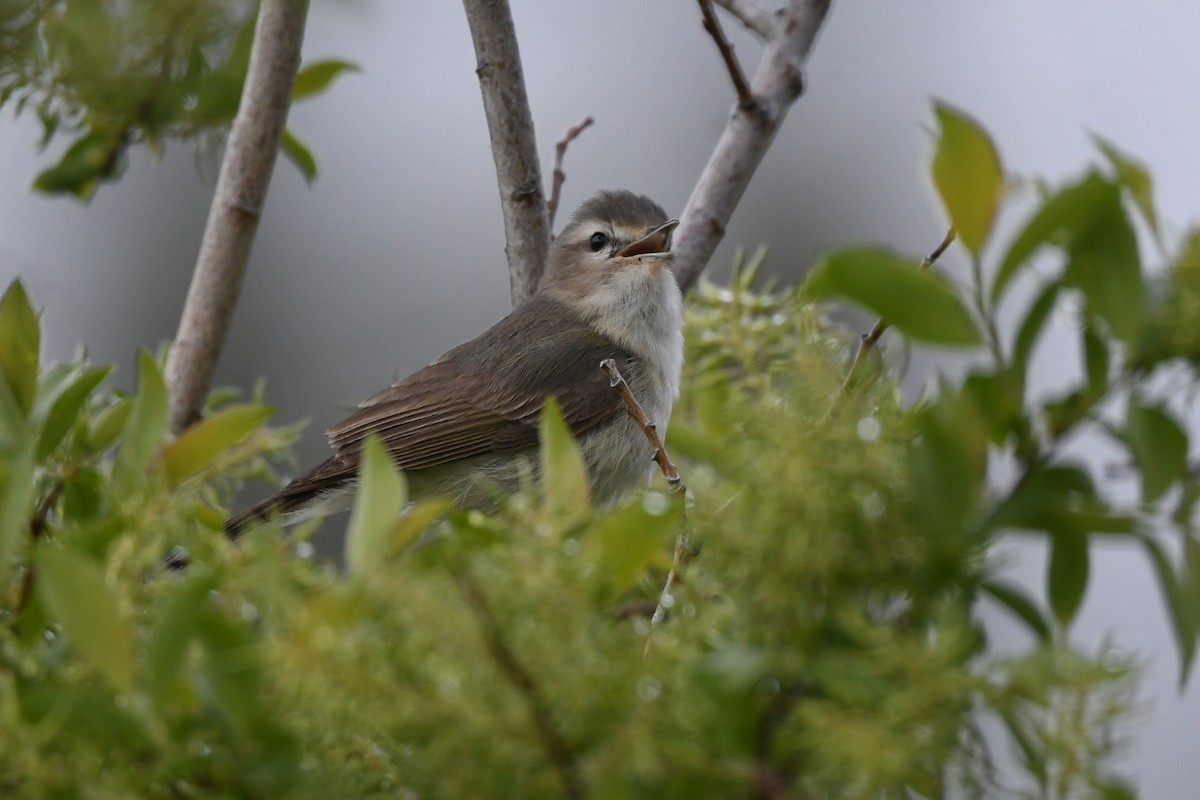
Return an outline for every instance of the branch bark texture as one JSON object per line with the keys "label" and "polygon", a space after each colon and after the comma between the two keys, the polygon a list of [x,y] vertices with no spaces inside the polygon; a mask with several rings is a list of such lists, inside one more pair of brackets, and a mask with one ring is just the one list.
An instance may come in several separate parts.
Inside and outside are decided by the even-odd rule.
{"label": "branch bark texture", "polygon": [[477,58],[477,69],[500,192],[505,231],[512,303],[517,307],[532,297],[540,278],[550,245],[550,227],[533,123],[526,92],[515,30],[508,0],[463,0]]}
{"label": "branch bark texture", "polygon": [[196,420],[211,383],[212,377],[243,282],[247,260],[257,227],[290,105],[292,87],[299,64],[308,0],[262,0],[240,104],[231,131],[176,338],[168,359],[166,375],[170,398],[170,426],[176,434]]}
{"label": "branch bark texture", "polygon": [[803,91],[803,68],[831,4],[831,0],[791,0],[777,11],[770,12],[752,0],[715,0],[764,40],[764,51],[750,86],[753,103],[738,102],[686,205],[675,239],[673,268],[682,289],[687,290],[694,284],[724,235],[726,225],[754,173],[782,124],[787,112]]}

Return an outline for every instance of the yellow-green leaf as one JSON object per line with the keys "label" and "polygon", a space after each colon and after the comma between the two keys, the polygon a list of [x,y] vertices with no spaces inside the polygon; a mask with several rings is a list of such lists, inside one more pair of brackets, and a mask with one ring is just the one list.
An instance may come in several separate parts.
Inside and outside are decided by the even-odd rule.
{"label": "yellow-green leaf", "polygon": [[1093,139],[1097,146],[1113,168],[1119,182],[1126,187],[1150,229],[1157,236],[1159,231],[1157,214],[1153,200],[1153,184],[1150,174],[1143,164],[1119,150],[1110,142],[1098,136],[1093,135]]}
{"label": "yellow-green leaf", "polygon": [[647,494],[643,501],[620,508],[598,520],[587,533],[586,559],[596,564],[595,576],[600,602],[606,604],[615,600],[635,582],[657,558],[667,559],[666,553],[673,534],[679,530],[684,499],[683,493],[664,495],[654,492]]}
{"label": "yellow-green leaf", "polygon": [[567,523],[577,521],[588,513],[589,507],[587,476],[583,460],[577,444],[563,416],[560,406],[555,398],[551,397],[545,403],[540,424],[540,457],[541,481],[547,510],[555,518]]}
{"label": "yellow-green leaf", "polygon": [[14,280],[0,300],[0,371],[26,416],[32,410],[36,395],[39,366],[40,336],[39,319],[20,280]]}
{"label": "yellow-green leaf", "polygon": [[127,629],[120,617],[116,601],[105,581],[101,567],[83,556],[69,551],[43,545],[36,555],[36,583],[44,604],[59,622],[68,641],[82,657],[103,674],[120,691],[129,691],[133,684],[133,664],[131,640]]}
{"label": "yellow-green leaf", "polygon": [[284,154],[301,172],[307,182],[311,184],[317,176],[318,166],[314,156],[309,148],[299,139],[295,135],[290,128],[285,128],[281,137],[281,147]]}
{"label": "yellow-green leaf", "polygon": [[991,229],[1004,189],[1004,177],[999,154],[990,138],[978,123],[962,112],[944,103],[936,103],[935,113],[940,129],[932,165],[932,178],[959,240],[975,255],[979,254]]}
{"label": "yellow-green leaf", "polygon": [[144,350],[138,355],[139,371],[138,389],[132,401],[132,406],[125,424],[121,444],[114,461],[113,472],[114,481],[123,489],[129,490],[144,480],[147,468],[158,449],[167,430],[167,390],[158,366],[151,355]]}
{"label": "yellow-green leaf", "polygon": [[974,346],[981,343],[981,336],[970,315],[946,280],[933,271],[920,269],[917,263],[882,249],[861,247],[836,251],[823,257],[808,275],[804,287],[805,293],[817,298],[838,295],[859,304],[885,319],[911,339],[937,344],[955,346]]}
{"label": "yellow-green leaf", "polygon": [[217,456],[255,431],[272,416],[275,411],[273,407],[257,404],[243,404],[226,408],[190,427],[176,440],[164,449],[163,459],[168,479],[173,483],[178,483],[208,467]]}
{"label": "yellow-green leaf", "polygon": [[359,473],[359,483],[348,530],[345,548],[346,561],[351,573],[360,576],[367,574],[388,555],[393,531],[406,500],[406,486],[403,476],[396,468],[382,442],[373,432],[365,441]]}
{"label": "yellow-green leaf", "polygon": [[355,63],[343,60],[329,59],[305,65],[297,72],[293,86],[292,95],[293,101],[303,99],[320,93],[326,90],[333,80],[345,72],[360,72],[361,68]]}

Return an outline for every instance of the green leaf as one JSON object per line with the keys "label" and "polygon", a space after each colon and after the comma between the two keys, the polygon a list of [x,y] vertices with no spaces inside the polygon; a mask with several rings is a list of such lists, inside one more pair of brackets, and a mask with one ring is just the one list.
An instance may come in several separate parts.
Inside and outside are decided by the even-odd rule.
{"label": "green leaf", "polygon": [[20,280],[14,280],[0,299],[0,369],[26,417],[32,411],[36,396],[39,370],[40,326],[38,317]]}
{"label": "green leaf", "polygon": [[284,154],[300,171],[310,185],[318,175],[318,167],[314,156],[309,148],[297,138],[290,128],[285,128],[281,137],[281,146]]}
{"label": "green leaf", "polygon": [[50,194],[68,193],[87,201],[94,195],[100,181],[113,177],[120,165],[120,156],[125,146],[125,138],[120,132],[106,129],[91,129],[75,141],[65,152],[58,163],[40,172],[34,179],[33,189]]}
{"label": "green leaf", "polygon": [[1082,602],[1088,581],[1089,567],[1088,537],[1085,532],[1074,530],[1053,531],[1050,542],[1050,556],[1047,574],[1047,593],[1054,616],[1063,627],[1068,627],[1075,617]]}
{"label": "green leaf", "polygon": [[1085,371],[1088,383],[1088,391],[1094,396],[1098,398],[1104,395],[1108,387],[1108,377],[1110,361],[1110,355],[1107,342],[1097,334],[1092,326],[1086,326],[1082,332]]}
{"label": "green leaf", "polygon": [[1107,322],[1117,338],[1127,343],[1135,341],[1141,331],[1146,311],[1139,253],[1135,232],[1114,186],[1106,194],[1106,202],[1097,212],[1093,225],[1075,234],[1067,246],[1067,265],[1063,279],[1065,283],[1078,287],[1086,296],[1089,309]]}
{"label": "green leaf", "polygon": [[1055,281],[1047,284],[1041,291],[1031,306],[1019,328],[1013,347],[1013,367],[1023,371],[1027,364],[1034,348],[1056,303],[1062,285]]}
{"label": "green leaf", "polygon": [[1127,189],[1150,229],[1155,235],[1159,235],[1158,219],[1153,200],[1153,183],[1149,173],[1143,164],[1119,150],[1110,142],[1096,135],[1092,135],[1093,140],[1098,148],[1113,168],[1118,181]]}
{"label": "green leaf", "polygon": [[681,493],[668,495],[652,492],[646,495],[642,502],[624,506],[598,520],[587,533],[584,559],[596,565],[594,576],[597,582],[599,601],[603,604],[611,603],[627,590],[655,560],[664,557],[669,534],[678,530],[681,523],[684,498]]}
{"label": "green leaf", "polygon": [[1141,472],[1143,502],[1149,504],[1159,499],[1175,481],[1185,476],[1187,469],[1188,438],[1183,429],[1163,407],[1131,402],[1127,414],[1124,436]]}
{"label": "green leaf", "polygon": [[976,325],[946,280],[932,271],[920,269],[916,263],[885,250],[873,248],[850,248],[831,253],[822,258],[810,273],[804,284],[805,293],[816,298],[838,295],[860,304],[886,320],[912,339],[937,344],[956,346],[977,346],[982,340]]}
{"label": "green leaf", "polygon": [[116,441],[125,427],[133,407],[133,397],[122,397],[112,405],[99,413],[89,428],[88,434],[86,438],[87,446],[92,453],[99,453],[104,451]]}
{"label": "green leaf", "polygon": [[161,711],[167,705],[189,642],[195,636],[208,599],[209,592],[216,588],[216,575],[208,574],[191,576],[180,586],[176,587],[163,602],[161,611],[154,621],[146,647],[146,663],[148,674],[148,689],[152,701]]}
{"label": "green leaf", "polygon": [[177,484],[205,469],[223,452],[255,431],[275,413],[274,407],[257,404],[243,404],[229,407],[206,418],[191,427],[163,450],[163,460],[168,479],[172,484]]}
{"label": "green leaf", "polygon": [[111,372],[111,367],[98,367],[86,370],[76,376],[54,399],[41,430],[36,457],[40,462],[48,457],[63,440],[79,420],[82,410],[95,389]]}
{"label": "green leaf", "polygon": [[382,442],[375,433],[368,435],[364,445],[359,475],[359,484],[349,525],[345,548],[346,561],[351,573],[358,576],[364,576],[374,569],[389,555],[391,535],[406,501],[406,486],[402,475],[396,468]]}
{"label": "green leaf", "polygon": [[292,91],[292,100],[295,101],[310,97],[326,90],[335,78],[345,72],[361,72],[361,68],[355,63],[343,60],[332,59],[315,62],[302,67],[296,75]]}
{"label": "green leaf", "polygon": [[116,484],[125,491],[131,490],[145,479],[147,469],[166,433],[168,404],[166,387],[158,367],[152,356],[145,351],[140,351],[138,357],[138,389],[132,400],[132,406],[124,428],[121,445],[114,460],[113,477]]}
{"label": "green leaf", "polygon": [[544,403],[540,425],[540,476],[547,509],[555,518],[568,523],[577,521],[589,512],[589,502],[587,476],[583,460],[576,441],[567,425],[557,400],[551,396]]}
{"label": "green leaf", "polygon": [[1049,623],[1035,604],[1022,589],[996,581],[985,581],[980,587],[982,591],[1011,612],[1042,642],[1050,642],[1052,635]]}
{"label": "green leaf", "polygon": [[972,522],[983,491],[988,445],[988,424],[974,404],[951,390],[946,390],[937,400],[922,411],[917,419],[918,437],[910,451],[911,469],[915,479],[917,496],[923,498],[920,507],[924,524],[933,539],[950,547],[966,547],[967,541],[964,532]]}
{"label": "green leaf", "polygon": [[940,129],[932,166],[932,177],[958,238],[977,257],[989,234],[1005,187],[1003,172],[998,151],[982,127],[964,113],[944,103],[936,103],[935,113]]}
{"label": "green leaf", "polygon": [[1200,622],[1197,618],[1196,608],[1184,591],[1169,558],[1158,542],[1149,535],[1139,534],[1137,538],[1146,550],[1152,565],[1169,614],[1180,657],[1180,690],[1185,687],[1196,652],[1196,643]]}
{"label": "green leaf", "polygon": [[122,623],[115,598],[107,585],[100,565],[78,554],[50,546],[41,546],[36,555],[37,587],[44,604],[59,622],[67,639],[83,659],[100,671],[120,692],[132,690],[134,673],[131,641],[128,630]]}
{"label": "green leaf", "polygon": [[997,271],[992,290],[992,300],[997,303],[1010,282],[1022,265],[1042,247],[1048,245],[1062,246],[1096,223],[1116,192],[1116,186],[1103,177],[1093,172],[1078,183],[1067,186],[1047,199],[1012,242]]}

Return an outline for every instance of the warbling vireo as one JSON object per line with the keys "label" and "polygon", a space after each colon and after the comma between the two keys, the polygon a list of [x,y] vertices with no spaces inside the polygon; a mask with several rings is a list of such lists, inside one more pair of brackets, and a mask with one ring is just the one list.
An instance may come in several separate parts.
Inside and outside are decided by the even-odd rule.
{"label": "warbling vireo", "polygon": [[348,508],[353,497],[362,447],[369,432],[376,432],[408,479],[411,498],[446,494],[467,505],[486,505],[517,488],[523,474],[538,473],[538,424],[546,396],[555,396],[582,450],[594,503],[609,504],[650,475],[652,451],[600,366],[607,357],[615,362],[649,417],[664,428],[678,393],[683,354],[682,294],[669,268],[671,235],[677,224],[651,199],[625,191],[604,191],[582,204],[552,245],[538,291],[530,301],[475,338],[452,349],[427,366],[363,401],[356,413],[327,431],[335,455],[260,503],[230,518],[225,530],[234,537],[255,521],[278,513],[288,522]]}

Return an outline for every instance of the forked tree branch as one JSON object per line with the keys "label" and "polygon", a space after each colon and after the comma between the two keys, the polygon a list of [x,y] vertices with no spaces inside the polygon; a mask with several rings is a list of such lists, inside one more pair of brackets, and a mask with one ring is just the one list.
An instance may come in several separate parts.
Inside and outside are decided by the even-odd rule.
{"label": "forked tree branch", "polygon": [[506,254],[509,268],[511,300],[514,308],[526,302],[536,290],[548,252],[551,234],[533,123],[526,92],[517,40],[508,0],[463,0],[477,58],[477,69],[500,193],[506,240]]}
{"label": "forked tree branch", "polygon": [[233,122],[187,298],[167,364],[166,377],[170,400],[169,425],[176,434],[196,420],[210,386],[215,368],[243,282],[246,265],[261,213],[290,105],[292,87],[299,64],[308,0],[261,0],[248,69],[236,118]]}
{"label": "forked tree branch", "polygon": [[803,68],[831,4],[831,0],[791,0],[777,12],[769,13],[749,0],[716,0],[763,38],[765,47],[750,87],[754,102],[748,105],[739,103],[733,112],[681,215],[681,224],[675,236],[673,269],[682,289],[687,290],[693,285],[724,235],[726,225],[791,106],[803,91]]}
{"label": "forked tree branch", "polygon": [[561,197],[561,189],[566,177],[563,166],[566,151],[571,142],[576,138],[587,128],[593,124],[594,120],[591,116],[587,116],[578,124],[568,129],[560,140],[556,143],[554,168],[552,175],[552,184],[550,196],[547,202],[548,220],[548,226],[552,233],[554,221]]}

